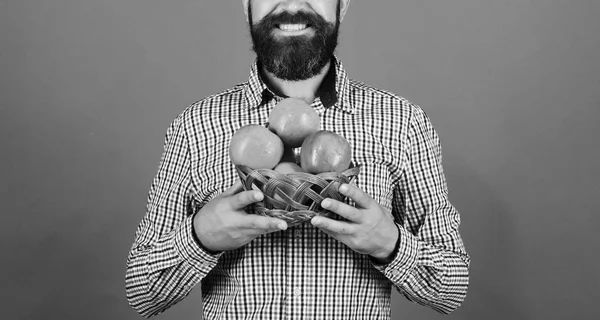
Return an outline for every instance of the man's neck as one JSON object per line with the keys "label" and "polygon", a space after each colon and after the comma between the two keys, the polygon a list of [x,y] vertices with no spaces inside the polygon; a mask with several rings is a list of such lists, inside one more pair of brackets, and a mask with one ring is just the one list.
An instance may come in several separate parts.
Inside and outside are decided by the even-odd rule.
{"label": "man's neck", "polygon": [[274,75],[263,68],[262,72],[264,76],[264,80],[271,89],[275,91],[276,94],[293,98],[301,99],[310,105],[315,100],[319,88],[331,66],[331,60],[321,71],[320,73],[313,77],[305,80],[297,81],[289,81],[278,78]]}

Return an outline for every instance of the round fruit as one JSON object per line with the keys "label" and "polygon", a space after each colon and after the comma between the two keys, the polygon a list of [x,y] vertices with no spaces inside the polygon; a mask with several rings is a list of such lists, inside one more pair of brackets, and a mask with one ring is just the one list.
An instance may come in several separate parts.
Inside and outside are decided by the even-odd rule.
{"label": "round fruit", "polygon": [[279,163],[284,151],[284,145],[280,138],[263,126],[255,124],[250,124],[242,127],[235,132],[231,139],[229,150],[229,155],[232,162],[236,165],[244,165],[254,169],[272,169]]}
{"label": "round fruit", "polygon": [[308,172],[315,174],[326,172],[341,172],[349,168],[351,161],[351,148],[347,140],[341,136],[333,132],[326,130],[321,130],[306,138],[301,148],[301,167]]}
{"label": "round fruit", "polygon": [[293,162],[281,162],[273,169],[274,171],[285,174],[289,173],[300,172],[307,172],[301,167]]}
{"label": "round fruit", "polygon": [[275,105],[269,116],[269,129],[277,134],[281,138],[285,145],[294,148],[300,147],[307,136],[319,130],[320,124],[320,119],[318,114],[312,107],[302,100],[293,98],[286,98]]}

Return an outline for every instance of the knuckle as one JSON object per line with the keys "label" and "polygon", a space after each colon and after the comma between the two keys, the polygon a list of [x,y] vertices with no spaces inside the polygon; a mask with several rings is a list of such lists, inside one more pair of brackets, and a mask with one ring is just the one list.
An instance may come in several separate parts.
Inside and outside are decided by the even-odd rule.
{"label": "knuckle", "polygon": [[351,227],[353,226],[345,225],[344,228],[344,234],[348,235],[352,235],[354,230],[355,229]]}
{"label": "knuckle", "polygon": [[349,242],[349,246],[355,249],[356,250],[362,250],[363,242],[358,240],[357,238],[353,237],[352,237],[348,240]]}
{"label": "knuckle", "polygon": [[234,197],[230,197],[222,200],[225,200],[220,204],[223,208],[224,209],[231,210],[235,210],[237,206],[237,199]]}
{"label": "knuckle", "polygon": [[347,225],[345,228],[345,234],[350,235],[351,235],[355,234],[356,228],[354,225]]}
{"label": "knuckle", "polygon": [[261,229],[269,229],[270,224],[271,226],[270,220],[262,219],[261,219],[256,222],[256,228]]}
{"label": "knuckle", "polygon": [[330,228],[329,223],[325,220],[321,219],[319,222],[319,227],[325,229],[329,230]]}
{"label": "knuckle", "polygon": [[344,193],[348,196],[356,197],[358,195],[357,190],[357,188],[353,186],[349,186],[346,192]]}
{"label": "knuckle", "polygon": [[252,193],[250,192],[243,192],[245,193],[241,193],[238,199],[238,203],[240,207],[244,207],[251,203],[252,203]]}
{"label": "knuckle", "polygon": [[347,241],[348,246],[352,248],[357,248],[357,241],[353,238],[349,238]]}
{"label": "knuckle", "polygon": [[330,210],[335,211],[339,209],[339,204],[335,201],[330,201],[329,204]]}

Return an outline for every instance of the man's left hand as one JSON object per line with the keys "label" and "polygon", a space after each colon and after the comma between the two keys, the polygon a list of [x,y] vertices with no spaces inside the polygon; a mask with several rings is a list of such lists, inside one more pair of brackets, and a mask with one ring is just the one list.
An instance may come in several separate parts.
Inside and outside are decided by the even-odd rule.
{"label": "man's left hand", "polygon": [[341,194],[350,198],[355,202],[356,208],[345,203],[329,198],[322,201],[321,206],[347,219],[349,221],[339,221],[319,216],[312,218],[311,223],[315,226],[332,237],[343,243],[356,252],[372,256],[377,262],[389,262],[399,236],[399,231],[393,220],[375,200],[357,187],[347,184],[342,184],[339,189]]}

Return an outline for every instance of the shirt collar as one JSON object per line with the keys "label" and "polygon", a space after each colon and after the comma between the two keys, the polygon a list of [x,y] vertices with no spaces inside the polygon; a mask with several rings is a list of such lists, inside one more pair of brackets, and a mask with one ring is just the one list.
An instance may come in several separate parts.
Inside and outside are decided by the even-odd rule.
{"label": "shirt collar", "polygon": [[[354,108],[349,101],[349,79],[345,70],[340,60],[335,55],[332,59],[332,66],[318,89],[317,96],[319,96],[324,107],[328,108],[333,106],[349,113],[353,113]],[[270,101],[275,95],[262,80],[259,72],[260,64],[256,59],[251,68],[248,85],[245,89],[246,100],[248,109],[254,109]]]}

